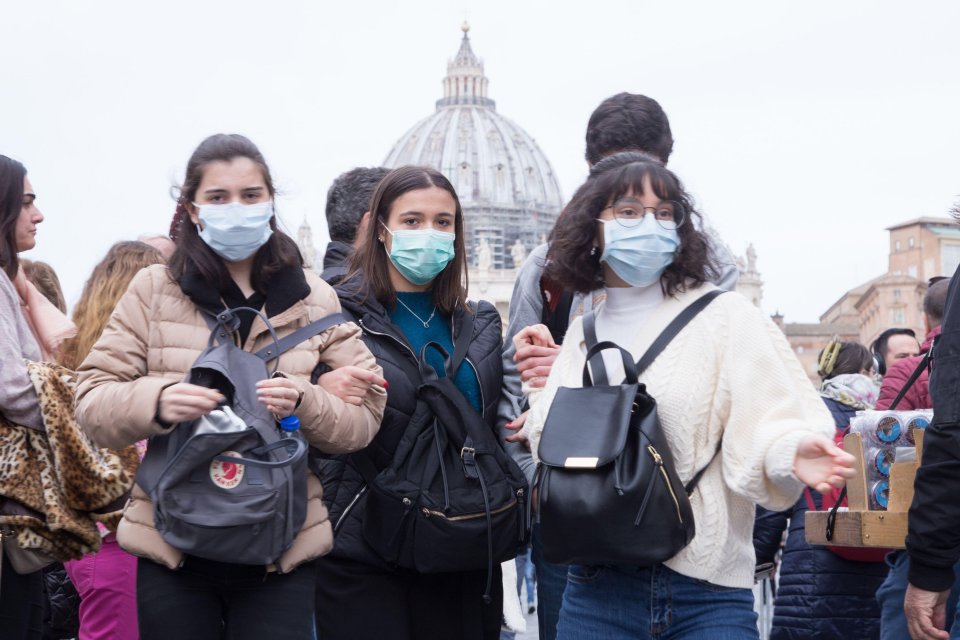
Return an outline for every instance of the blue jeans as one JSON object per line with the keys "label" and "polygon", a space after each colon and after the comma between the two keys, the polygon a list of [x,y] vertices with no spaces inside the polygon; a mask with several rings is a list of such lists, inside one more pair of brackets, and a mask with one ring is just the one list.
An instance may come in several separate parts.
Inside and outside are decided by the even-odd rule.
{"label": "blue jeans", "polygon": [[[904,600],[908,582],[909,556],[905,551],[895,551],[887,555],[886,561],[890,568],[888,575],[876,592],[876,598],[881,610],[881,640],[900,640],[909,636],[904,610]],[[952,640],[960,640],[960,616],[955,616],[960,598],[960,563],[954,567],[955,573],[955,581],[946,604],[946,628],[951,630],[950,636]]]}
{"label": "blue jeans", "polygon": [[557,636],[556,630],[560,615],[561,605],[567,581],[568,566],[548,563],[544,559],[542,553],[542,545],[539,522],[535,522],[532,526],[531,537],[531,557],[536,569],[537,595],[538,602],[537,609],[539,636],[540,640],[555,640]]}
{"label": "blue jeans", "polygon": [[563,600],[557,636],[558,640],[757,640],[759,636],[753,594],[750,589],[724,587],[684,576],[662,565],[646,568],[612,566],[572,565],[569,570],[568,581]]}

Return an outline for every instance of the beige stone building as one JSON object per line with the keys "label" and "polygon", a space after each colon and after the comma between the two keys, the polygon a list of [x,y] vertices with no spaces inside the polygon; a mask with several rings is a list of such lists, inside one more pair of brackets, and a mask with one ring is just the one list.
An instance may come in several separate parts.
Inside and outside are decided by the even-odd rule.
{"label": "beige stone building", "polygon": [[869,346],[883,330],[892,327],[911,327],[921,339],[924,334],[922,303],[929,279],[938,276],[951,276],[960,264],[960,227],[950,218],[923,217],[889,227],[889,255],[887,272],[843,294],[820,318],[822,324],[842,323],[857,325],[860,342]]}

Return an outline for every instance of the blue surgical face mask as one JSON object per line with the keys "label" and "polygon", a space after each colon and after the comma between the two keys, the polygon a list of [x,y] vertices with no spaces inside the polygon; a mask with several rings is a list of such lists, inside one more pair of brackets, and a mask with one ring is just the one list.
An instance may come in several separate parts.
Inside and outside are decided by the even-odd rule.
{"label": "blue surgical face mask", "polygon": [[680,240],[677,231],[663,229],[656,221],[653,215],[646,215],[636,227],[626,227],[616,220],[600,220],[604,225],[604,248],[601,258],[622,280],[634,287],[646,287],[658,281],[666,268],[671,264],[680,245]]}
{"label": "blue surgical face mask", "polygon": [[454,243],[455,234],[431,229],[401,230],[391,231],[384,224],[384,228],[392,235],[392,244],[389,253],[389,258],[404,278],[416,285],[424,285],[430,282],[445,268],[455,255]]}
{"label": "blue surgical face mask", "polygon": [[274,206],[272,201],[254,204],[244,204],[238,203],[193,205],[199,208],[199,219],[203,226],[198,225],[199,236],[214,252],[227,261],[241,261],[247,259],[268,241],[273,232],[269,224],[274,215]]}

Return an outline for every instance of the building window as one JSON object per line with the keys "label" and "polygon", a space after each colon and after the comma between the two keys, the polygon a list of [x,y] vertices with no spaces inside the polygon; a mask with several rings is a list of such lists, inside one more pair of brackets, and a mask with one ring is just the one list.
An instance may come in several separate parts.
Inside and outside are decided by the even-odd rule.
{"label": "building window", "polygon": [[893,316],[892,320],[893,324],[898,325],[904,323],[905,319],[903,309],[897,309],[892,311],[892,316]]}
{"label": "building window", "polygon": [[916,278],[917,276],[917,269],[916,265],[911,265],[913,266],[908,266],[907,273],[908,277]]}
{"label": "building window", "polygon": [[913,248],[914,246],[914,239],[912,236],[908,238],[908,246],[909,248]]}
{"label": "building window", "polygon": [[898,240],[896,241],[895,242],[895,252],[899,252],[901,249],[901,244],[899,240]]}
{"label": "building window", "polygon": [[901,296],[901,290],[897,289],[894,289],[893,292],[893,296],[895,299],[899,299]]}
{"label": "building window", "polygon": [[804,347],[802,346],[797,346],[796,348],[796,352],[798,355],[802,355],[804,352]]}

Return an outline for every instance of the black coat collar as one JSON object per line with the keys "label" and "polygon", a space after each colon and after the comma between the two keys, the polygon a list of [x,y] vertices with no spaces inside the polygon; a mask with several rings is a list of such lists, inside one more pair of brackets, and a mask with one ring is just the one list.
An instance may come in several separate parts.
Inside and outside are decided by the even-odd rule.
{"label": "black coat collar", "polygon": [[[264,310],[268,317],[275,317],[309,295],[311,290],[301,267],[285,267],[274,274],[266,285]],[[189,264],[178,283],[183,293],[200,308],[216,314],[225,308],[220,291],[205,279],[195,267]],[[231,282],[231,286],[237,286]]]}

